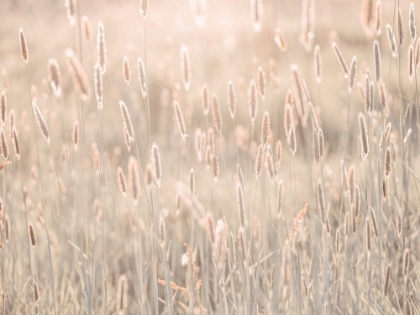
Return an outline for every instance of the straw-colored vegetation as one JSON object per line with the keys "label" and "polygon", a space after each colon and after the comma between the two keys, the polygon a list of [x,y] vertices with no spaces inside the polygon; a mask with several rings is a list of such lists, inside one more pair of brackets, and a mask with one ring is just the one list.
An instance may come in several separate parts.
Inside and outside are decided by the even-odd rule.
{"label": "straw-colored vegetation", "polygon": [[419,233],[420,175],[420,44],[415,13],[420,6],[416,1],[344,0],[297,1],[249,0],[117,1],[95,0],[37,1],[5,0],[0,2],[0,94],[0,183],[0,307],[2,314],[379,314],[420,314],[420,237]]}

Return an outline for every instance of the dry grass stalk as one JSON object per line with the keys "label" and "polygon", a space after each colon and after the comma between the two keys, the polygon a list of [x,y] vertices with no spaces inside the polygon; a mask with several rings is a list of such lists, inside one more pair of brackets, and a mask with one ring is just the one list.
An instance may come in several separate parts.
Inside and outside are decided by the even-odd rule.
{"label": "dry grass stalk", "polygon": [[306,51],[311,52],[314,35],[315,15],[315,0],[303,0],[302,5],[301,31],[299,39]]}
{"label": "dry grass stalk", "polygon": [[362,2],[361,19],[361,23],[364,30],[366,34],[370,37],[372,34],[372,29],[374,21],[374,5],[373,0],[363,0]]}
{"label": "dry grass stalk", "polygon": [[103,109],[103,74],[100,66],[97,62],[97,64],[95,64],[94,75],[94,80],[95,92],[97,103],[97,108],[101,110]]}
{"label": "dry grass stalk", "polygon": [[416,31],[415,15],[414,8],[414,4],[412,3],[410,3],[409,16],[409,26],[410,34],[411,44],[414,45],[417,36]]}
{"label": "dry grass stalk", "polygon": [[262,99],[266,98],[265,97],[266,91],[266,76],[264,71],[262,67],[260,66],[257,71],[257,84],[258,92]]}
{"label": "dry grass stalk", "polygon": [[283,205],[284,187],[283,180],[279,180],[277,190],[277,212],[279,216],[280,214],[281,212],[282,214]]}
{"label": "dry grass stalk", "polygon": [[195,181],[194,170],[195,169],[191,168],[190,173],[189,180],[190,196],[193,198],[195,194]]}
{"label": "dry grass stalk", "polygon": [[313,144],[313,150],[315,162],[319,162],[320,160],[320,146],[319,142],[318,131],[315,129],[313,129],[313,138],[312,136]]}
{"label": "dry grass stalk", "polygon": [[131,141],[134,141],[134,131],[129,113],[127,108],[124,102],[122,101],[119,102],[120,108],[120,109],[123,120],[124,125],[129,135]]}
{"label": "dry grass stalk", "polygon": [[130,192],[131,192],[134,202],[134,204],[137,204],[140,198],[141,191],[140,180],[139,166],[135,157],[131,156],[130,156],[128,164],[128,187]]}
{"label": "dry grass stalk", "polygon": [[351,93],[354,86],[355,78],[357,67],[357,58],[355,55],[352,59],[350,66],[350,71],[348,85],[348,89],[349,93]]}
{"label": "dry grass stalk", "polygon": [[160,153],[159,149],[156,143],[154,142],[152,146],[151,153],[151,159],[153,167],[153,169],[156,179],[156,183],[159,188],[160,186],[162,175],[162,169]]}
{"label": "dry grass stalk", "polygon": [[7,99],[5,91],[4,90],[1,92],[0,99],[0,117],[2,125],[3,126],[4,126],[6,121],[7,115]]}
{"label": "dry grass stalk", "polygon": [[11,135],[13,147],[14,147],[15,157],[16,155],[17,160],[20,160],[20,151],[19,138],[18,133],[16,128],[13,128],[12,131],[12,135]]}
{"label": "dry grass stalk", "polygon": [[406,248],[403,255],[402,268],[402,273],[405,278],[408,275],[409,271],[410,256],[410,252],[409,248]]}
{"label": "dry grass stalk", "polygon": [[59,65],[56,59],[50,59],[47,66],[48,80],[53,91],[56,97],[60,97],[61,93],[61,72],[59,66]]}
{"label": "dry grass stalk", "polygon": [[3,129],[0,129],[1,145],[1,154],[5,160],[7,160],[9,155],[9,149],[6,141],[6,137],[4,132]]}
{"label": "dry grass stalk", "polygon": [[33,248],[34,246],[35,248],[36,242],[36,238],[33,225],[31,224],[33,223],[29,223],[28,227],[29,231],[30,242]]}
{"label": "dry grass stalk", "polygon": [[258,102],[257,91],[257,87],[254,80],[251,80],[251,81],[248,88],[248,97],[249,113],[251,118],[251,122],[254,124],[258,109]]}
{"label": "dry grass stalk", "polygon": [[376,7],[375,24],[375,25],[374,29],[377,36],[381,35],[382,19],[382,8],[381,1],[379,0],[377,0]]}
{"label": "dry grass stalk", "polygon": [[67,17],[71,26],[74,26],[75,22],[75,11],[76,1],[78,0],[66,0],[65,3],[66,10],[67,14]]}
{"label": "dry grass stalk", "polygon": [[118,312],[122,312],[124,308],[126,308],[128,304],[128,298],[127,300],[128,290],[127,278],[125,275],[121,275],[118,280],[117,293],[117,297],[116,311]]}
{"label": "dry grass stalk", "polygon": [[123,195],[125,198],[127,191],[127,181],[123,171],[121,167],[118,167],[117,170],[117,178],[118,186],[120,191]]}
{"label": "dry grass stalk", "polygon": [[265,149],[264,145],[260,144],[258,147],[257,155],[255,163],[255,167],[256,177],[258,178],[261,173],[263,167],[263,163],[265,159]]}
{"label": "dry grass stalk", "polygon": [[408,68],[408,74],[410,82],[412,82],[414,77],[415,71],[415,62],[413,46],[414,45],[410,44],[408,50],[407,56]]}
{"label": "dry grass stalk", "polygon": [[140,12],[143,17],[146,18],[148,9],[149,9],[149,0],[140,0]]}
{"label": "dry grass stalk", "polygon": [[201,90],[201,97],[204,114],[206,116],[207,116],[209,111],[210,105],[210,97],[207,85],[205,84],[204,84]]}
{"label": "dry grass stalk", "polygon": [[403,33],[402,18],[401,8],[399,6],[398,8],[398,19],[397,23],[398,35],[399,45],[401,46],[403,43],[404,35]]}
{"label": "dry grass stalk", "polygon": [[369,218],[367,218],[366,221],[366,247],[369,254],[370,254],[371,250],[371,238],[370,225]]}
{"label": "dry grass stalk", "polygon": [[366,158],[369,152],[369,142],[366,125],[364,117],[360,112],[359,115],[359,130],[360,138],[362,153],[363,158]]}
{"label": "dry grass stalk", "polygon": [[87,76],[78,59],[72,49],[68,48],[66,51],[66,55],[67,65],[70,73],[72,77],[75,90],[79,93],[82,100],[86,100],[89,95],[89,82]]}
{"label": "dry grass stalk", "polygon": [[174,101],[173,105],[175,116],[176,121],[178,126],[179,131],[183,140],[187,137],[186,127],[183,114],[181,108],[180,109],[180,104],[176,101]]}
{"label": "dry grass stalk", "polygon": [[373,46],[374,54],[375,72],[375,76],[376,82],[379,86],[381,79],[381,60],[380,49],[378,41],[375,40]]}
{"label": "dry grass stalk", "polygon": [[261,30],[261,26],[263,14],[263,4],[262,0],[252,0],[250,1],[251,5],[251,11],[250,11],[253,28],[255,32],[259,32]]}
{"label": "dry grass stalk", "polygon": [[314,51],[314,68],[315,76],[317,83],[321,83],[322,79],[322,61],[321,56],[320,49],[319,45],[316,45]]}
{"label": "dry grass stalk", "polygon": [[270,117],[268,111],[265,111],[265,112],[263,116],[261,127],[261,142],[265,147],[268,143],[270,131]]}
{"label": "dry grass stalk", "polygon": [[217,156],[214,154],[212,154],[211,157],[211,161],[212,171],[215,182],[217,182],[219,174],[219,165]]}
{"label": "dry grass stalk", "polygon": [[228,84],[227,101],[229,109],[232,119],[234,119],[236,110],[236,97],[232,81],[230,80],[229,79]]}
{"label": "dry grass stalk", "polygon": [[241,167],[238,163],[237,165],[237,174],[239,182],[244,190],[245,187],[244,182],[244,178]]}
{"label": "dry grass stalk", "polygon": [[143,98],[145,98],[147,94],[146,75],[144,65],[142,59],[139,57],[137,62],[138,76],[141,89]]}
{"label": "dry grass stalk", "polygon": [[212,106],[213,122],[217,131],[221,134],[222,132],[223,119],[222,117],[220,105],[218,101],[217,96],[214,94],[213,93],[212,100]]}
{"label": "dry grass stalk", "polygon": [[237,194],[238,210],[240,226],[243,227],[245,227],[245,208],[243,191],[243,187],[239,182],[237,185]]}
{"label": "dry grass stalk", "polygon": [[276,144],[276,157],[277,167],[280,168],[282,157],[282,153],[283,149],[281,140],[278,140]]}
{"label": "dry grass stalk", "polygon": [[84,37],[86,41],[90,41],[90,40],[92,37],[92,30],[90,22],[87,16],[86,15],[82,17],[82,28]]}
{"label": "dry grass stalk", "polygon": [[349,72],[347,64],[338,46],[334,41],[332,44],[333,49],[339,62],[341,67],[344,74],[344,77],[347,78],[349,74]]}
{"label": "dry grass stalk", "polygon": [[282,30],[278,27],[277,26],[275,33],[274,41],[277,45],[281,52],[286,52],[288,48],[288,46],[287,41]]}
{"label": "dry grass stalk", "polygon": [[188,46],[183,45],[182,44],[180,53],[181,57],[181,70],[182,78],[185,90],[189,90],[191,85],[191,63],[189,51],[187,47]]}
{"label": "dry grass stalk", "polygon": [[25,35],[22,28],[20,28],[19,33],[20,44],[21,54],[22,59],[23,59],[26,64],[28,63],[28,48]]}
{"label": "dry grass stalk", "polygon": [[79,141],[79,125],[77,120],[76,120],[73,126],[72,133],[72,140],[75,151],[79,150],[78,149]]}
{"label": "dry grass stalk", "polygon": [[128,58],[125,56],[124,55],[123,64],[123,75],[125,82],[129,85],[131,78],[131,71]]}
{"label": "dry grass stalk", "polygon": [[105,40],[104,26],[101,20],[98,24],[97,41],[97,64],[99,64],[103,75],[106,72],[107,56],[107,50]]}
{"label": "dry grass stalk", "polygon": [[40,127],[42,134],[44,137],[47,143],[48,146],[50,142],[50,139],[48,127],[42,114],[40,110],[35,102],[32,103],[33,110],[35,114],[36,119]]}
{"label": "dry grass stalk", "polygon": [[392,55],[395,59],[397,57],[398,53],[397,49],[395,36],[391,26],[388,23],[386,26],[387,30],[387,34],[389,46],[392,53]]}

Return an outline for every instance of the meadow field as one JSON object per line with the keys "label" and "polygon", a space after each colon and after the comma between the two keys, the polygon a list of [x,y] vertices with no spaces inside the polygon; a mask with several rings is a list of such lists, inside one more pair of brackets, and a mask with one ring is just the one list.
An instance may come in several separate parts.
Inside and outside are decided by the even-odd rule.
{"label": "meadow field", "polygon": [[243,315],[307,314],[420,315],[420,127],[420,40],[416,28],[420,4],[417,0],[180,0],[2,0],[0,10],[0,314],[210,314]]}

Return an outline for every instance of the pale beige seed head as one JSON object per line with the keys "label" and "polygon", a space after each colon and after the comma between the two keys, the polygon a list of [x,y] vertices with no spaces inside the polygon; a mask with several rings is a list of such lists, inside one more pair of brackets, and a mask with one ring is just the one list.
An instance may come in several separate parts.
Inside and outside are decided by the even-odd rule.
{"label": "pale beige seed head", "polygon": [[282,157],[283,148],[281,140],[277,140],[276,147],[276,157],[277,167],[280,168]]}
{"label": "pale beige seed head", "polygon": [[36,242],[36,237],[32,223],[29,223],[28,228],[29,232],[30,242],[33,248],[34,246],[35,248]]}
{"label": "pale beige seed head", "polygon": [[270,117],[268,111],[265,111],[265,112],[263,116],[261,127],[261,142],[265,147],[268,143],[268,141],[271,128],[270,127]]}
{"label": "pale beige seed head", "polygon": [[420,68],[420,39],[418,39],[417,42],[415,50],[416,54],[415,52],[415,62],[416,68]]}
{"label": "pale beige seed head", "polygon": [[398,22],[397,20],[398,35],[399,45],[401,46],[403,43],[404,35],[403,33],[402,18],[401,8],[399,6],[398,8]]}
{"label": "pale beige seed head", "polygon": [[366,221],[366,247],[369,254],[371,251],[371,240],[370,223],[369,218],[367,218]]}
{"label": "pale beige seed head", "polygon": [[95,94],[97,102],[97,108],[101,110],[103,109],[103,74],[100,66],[97,62],[97,64],[95,64],[94,73],[94,82]]}
{"label": "pale beige seed head", "polygon": [[410,256],[410,252],[409,248],[406,248],[403,255],[402,269],[402,273],[404,277],[408,274],[409,270]]}
{"label": "pale beige seed head", "polygon": [[388,147],[386,151],[385,158],[385,174],[388,178],[391,171],[391,151],[389,147]]}
{"label": "pale beige seed head", "polygon": [[107,50],[105,40],[104,26],[101,20],[98,24],[97,39],[97,62],[100,66],[103,74],[106,72],[107,56]]}
{"label": "pale beige seed head", "polygon": [[211,159],[211,163],[213,175],[215,182],[217,182],[219,174],[219,165],[217,156],[214,154],[212,154]]}
{"label": "pale beige seed head", "polygon": [[158,227],[159,240],[160,246],[164,247],[166,242],[166,226],[165,221],[163,215],[160,215],[159,218],[159,229]]}
{"label": "pale beige seed head", "polygon": [[35,279],[33,279],[33,289],[34,293],[33,291],[34,301],[36,303],[38,303],[39,297],[39,289],[37,283]]}
{"label": "pale beige seed head", "polygon": [[359,115],[359,130],[362,154],[363,158],[366,158],[369,152],[369,140],[368,138],[366,125],[364,117],[360,112]]}
{"label": "pale beige seed head", "polygon": [[244,200],[243,187],[239,182],[237,185],[237,195],[238,211],[240,226],[243,227],[245,226],[245,207]]}
{"label": "pale beige seed head", "polygon": [[131,152],[131,141],[129,133],[126,126],[125,125],[124,123],[123,125],[123,129],[124,141],[127,148],[128,152]]}
{"label": "pale beige seed head", "polygon": [[72,140],[75,151],[79,150],[78,149],[79,143],[79,125],[77,120],[76,120],[73,126],[72,133]]}
{"label": "pale beige seed head", "polygon": [[127,108],[124,102],[120,100],[119,104],[121,113],[123,120],[124,125],[129,135],[131,141],[134,141],[134,131],[129,113]]}
{"label": "pale beige seed head", "polygon": [[188,49],[186,45],[182,45],[181,48],[180,52],[181,62],[181,73],[184,86],[185,90],[189,90],[191,85],[191,75],[192,77],[191,70],[191,65],[190,54]]}
{"label": "pale beige seed head", "polygon": [[59,65],[56,59],[50,59],[48,62],[47,66],[48,80],[53,91],[56,97],[59,97],[61,94],[61,73]]}
{"label": "pale beige seed head", "polygon": [[381,78],[381,60],[380,49],[378,41],[375,40],[373,45],[374,55],[375,71],[375,75],[376,83],[379,84],[380,84]]}
{"label": "pale beige seed head", "polygon": [[294,124],[293,110],[290,104],[286,104],[284,108],[284,128],[286,136],[288,137],[292,128],[293,128]]}
{"label": "pale beige seed head", "polygon": [[407,63],[408,69],[408,74],[410,82],[413,80],[415,72],[415,62],[413,45],[411,44],[410,43],[407,54],[407,59],[408,65]]}
{"label": "pale beige seed head", "polygon": [[344,77],[347,78],[349,73],[347,64],[338,46],[334,41],[332,44],[332,46],[333,48],[340,65],[344,74]]}
{"label": "pale beige seed head", "polygon": [[227,101],[229,109],[232,119],[235,117],[236,107],[236,97],[232,81],[230,79],[228,83]]}
{"label": "pale beige seed head", "polygon": [[201,97],[204,114],[206,116],[207,116],[209,111],[210,105],[210,96],[207,85],[205,84],[204,84],[201,90]]}
{"label": "pale beige seed head", "polygon": [[0,95],[0,118],[2,126],[4,126],[6,121],[7,115],[7,97],[5,91],[3,90]]}
{"label": "pale beige seed head", "polygon": [[222,117],[220,105],[218,101],[217,96],[214,94],[213,93],[212,100],[212,106],[213,122],[217,131],[220,133],[222,132],[223,119]]}
{"label": "pale beige seed head", "polygon": [[266,76],[264,71],[262,67],[260,66],[257,71],[257,82],[258,92],[262,99],[266,98],[265,97],[266,91]]}
{"label": "pale beige seed head", "polygon": [[250,9],[251,19],[254,31],[257,32],[261,31],[261,26],[263,14],[263,4],[262,0],[250,0],[250,5],[251,3]]}
{"label": "pale beige seed head", "polygon": [[321,83],[322,79],[322,62],[320,49],[319,45],[316,45],[314,51],[314,68],[315,76],[317,83]]}
{"label": "pale beige seed head", "polygon": [[13,128],[11,138],[12,136],[12,142],[17,160],[20,160],[20,151],[19,138],[18,133],[16,129],[17,128]]}
{"label": "pale beige seed head", "polygon": [[42,134],[44,137],[47,143],[48,146],[50,142],[50,139],[48,127],[42,114],[40,110],[35,102],[33,102],[32,105],[35,116],[38,123],[40,127]]}
{"label": "pale beige seed head", "polygon": [[414,44],[417,36],[416,31],[415,15],[414,8],[414,4],[412,3],[410,3],[409,16],[409,25],[411,44],[415,45]]}
{"label": "pale beige seed head", "polygon": [[125,56],[124,55],[123,64],[123,73],[124,81],[129,85],[131,78],[131,71],[128,58]]}
{"label": "pale beige seed head", "polygon": [[19,33],[20,44],[21,54],[22,59],[23,59],[26,64],[28,63],[28,48],[25,35],[22,28],[20,28]]}
{"label": "pale beige seed head", "polygon": [[159,149],[156,143],[153,143],[151,151],[151,159],[156,179],[156,183],[159,188],[160,186],[162,175],[162,169],[160,153]]}
{"label": "pale beige seed head", "polygon": [[86,15],[82,17],[82,25],[83,35],[86,41],[90,41],[90,40],[92,37],[92,30],[90,22],[87,16]]}
{"label": "pale beige seed head", "polygon": [[71,26],[72,26],[75,24],[75,20],[76,0],[66,0],[65,3],[65,5],[67,13],[67,17]]}
{"label": "pale beige seed head", "polygon": [[388,294],[388,290],[389,284],[391,273],[391,264],[388,264],[387,270],[386,273],[385,281],[384,286],[384,296],[386,297]]}
{"label": "pale beige seed head", "polygon": [[282,52],[286,52],[288,48],[288,44],[283,32],[279,27],[277,27],[275,33],[274,41],[277,45],[280,51]]}
{"label": "pale beige seed head", "polygon": [[392,55],[395,59],[398,55],[396,41],[394,33],[390,24],[388,24],[386,25],[387,31],[387,36],[390,49],[392,53]]}
{"label": "pale beige seed head", "polygon": [[355,78],[357,67],[357,58],[355,55],[352,59],[350,66],[350,71],[349,75],[348,88],[349,93],[351,93],[354,86]]}
{"label": "pale beige seed head", "polygon": [[277,212],[279,216],[280,214],[281,212],[282,214],[283,205],[284,189],[284,185],[283,180],[279,180],[277,190]]}
{"label": "pale beige seed head", "polygon": [[319,150],[320,158],[322,159],[324,156],[324,135],[322,130],[320,128],[318,131]]}
{"label": "pale beige seed head", "polygon": [[181,137],[185,140],[186,136],[187,138],[186,127],[182,110],[181,109],[180,104],[176,101],[174,101],[173,105],[175,116],[175,117]]}
{"label": "pale beige seed head", "polygon": [[290,69],[291,69],[291,75],[295,107],[298,115],[301,120],[306,121],[307,117],[308,111],[307,103],[309,99],[309,96],[306,90],[306,85],[300,73],[299,69],[297,65],[293,64]]}
{"label": "pale beige seed head", "polygon": [[258,104],[257,87],[254,80],[251,80],[251,81],[248,88],[248,97],[249,113],[251,118],[252,124],[253,122],[254,124],[258,109]]}
{"label": "pale beige seed head", "polygon": [[280,92],[280,80],[277,63],[276,62],[274,58],[270,58],[269,60],[270,76],[270,77],[272,80],[274,92],[274,94],[278,95]]}
{"label": "pale beige seed head", "polygon": [[375,15],[374,10],[375,10],[374,5],[374,1],[372,0],[362,0],[361,12],[360,19],[361,17],[361,22],[363,29],[368,37],[372,37],[372,30],[374,22]]}
{"label": "pale beige seed head", "polygon": [[80,96],[81,100],[86,100],[89,95],[89,82],[86,74],[80,62],[71,48],[66,49],[66,57],[68,69],[71,75],[73,80],[73,84],[76,91]]}
{"label": "pale beige seed head", "polygon": [[381,35],[382,19],[382,8],[381,1],[379,0],[377,0],[376,5],[375,26],[374,29],[377,36],[379,36]]}
{"label": "pale beige seed head", "polygon": [[118,167],[117,170],[117,180],[118,186],[120,191],[123,195],[125,198],[127,191],[127,182],[126,177],[121,167]]}
{"label": "pale beige seed head", "polygon": [[140,10],[139,8],[141,15],[145,18],[146,18],[148,9],[149,9],[149,0],[140,0]]}
{"label": "pale beige seed head", "polygon": [[138,58],[137,64],[138,76],[140,85],[142,93],[143,98],[145,98],[147,94],[146,75],[146,74],[144,66],[142,59],[139,57]]}
{"label": "pale beige seed head", "polygon": [[9,155],[9,149],[6,141],[6,137],[4,132],[3,129],[0,129],[0,133],[1,143],[0,141],[1,154],[5,160],[7,160]]}
{"label": "pale beige seed head", "polygon": [[265,149],[264,145],[260,144],[258,148],[257,155],[255,163],[255,167],[256,177],[258,178],[263,168],[263,163],[265,159]]}

